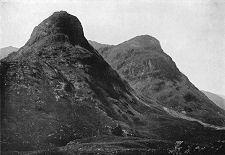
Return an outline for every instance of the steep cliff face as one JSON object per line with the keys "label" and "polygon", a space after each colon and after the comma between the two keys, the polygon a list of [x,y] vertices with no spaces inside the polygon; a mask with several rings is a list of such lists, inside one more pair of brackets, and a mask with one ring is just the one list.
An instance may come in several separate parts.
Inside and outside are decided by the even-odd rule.
{"label": "steep cliff face", "polygon": [[160,104],[165,107],[179,112],[186,115],[200,120],[206,123],[223,126],[225,125],[225,112],[217,106],[211,101],[189,81],[187,77],[179,71],[172,59],[162,50],[159,41],[153,37],[146,35],[138,36],[122,43],[118,45],[107,48],[100,48],[98,49],[101,54],[105,59],[124,79],[128,81],[131,86],[140,94],[141,94],[147,98],[153,98],[159,101],[159,105]]}
{"label": "steep cliff face", "polygon": [[[104,142],[109,142],[107,139],[116,142],[122,141],[114,136],[119,136],[130,142],[141,141],[137,144],[133,144],[129,147],[141,146],[144,137],[146,142],[149,138],[161,140],[180,140],[200,141],[203,137],[205,141],[214,140],[218,140],[225,133],[202,125],[195,121],[190,121],[172,116],[168,113],[154,99],[142,98],[135,93],[128,83],[120,78],[116,71],[114,71],[88,42],[84,36],[82,26],[77,18],[65,12],[61,11],[55,13],[36,27],[27,43],[15,53],[0,61],[1,93],[1,147],[3,151],[19,151],[44,150],[67,145],[69,149],[78,149],[78,143],[83,143],[94,146],[91,142],[96,141],[96,137],[107,137],[100,140],[98,145],[102,146]],[[122,144],[116,149],[126,148],[126,144]],[[148,145],[142,147],[148,150]]]}

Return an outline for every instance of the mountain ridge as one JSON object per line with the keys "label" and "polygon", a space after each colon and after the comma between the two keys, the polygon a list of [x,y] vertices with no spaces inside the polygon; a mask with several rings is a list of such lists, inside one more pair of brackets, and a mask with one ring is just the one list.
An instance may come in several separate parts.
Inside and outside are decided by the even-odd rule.
{"label": "mountain ridge", "polygon": [[[1,111],[1,146],[3,153],[13,153],[18,152],[24,154],[48,154],[101,153],[105,154],[144,153],[168,154],[171,149],[173,150],[176,145],[175,141],[181,140],[188,142],[183,147],[187,148],[197,145],[208,148],[214,151],[222,145],[221,138],[225,136],[225,131],[218,131],[212,128],[205,127],[199,123],[175,117],[166,112],[160,104],[154,98],[145,98],[135,92],[126,81],[122,79],[119,75],[101,56],[87,41],[83,34],[83,30],[78,18],[62,11],[53,14],[36,27],[27,43],[16,52],[1,60],[0,59]],[[216,147],[214,143],[220,144]]]}
{"label": "mountain ridge", "polygon": [[[220,125],[224,124],[224,119],[220,119],[221,115],[224,118],[224,111],[216,106],[215,106],[213,102],[207,98],[204,94],[193,85],[184,74],[180,72],[175,63],[161,48],[160,44],[156,38],[150,36],[142,35],[130,39],[118,45],[107,48],[102,48],[98,49],[99,52],[108,63],[119,73],[121,77],[128,81],[129,84],[139,93],[148,98],[148,97],[153,98],[159,101],[161,105],[179,112],[183,112],[189,116],[207,123],[216,125]],[[140,41],[141,43],[137,45]],[[137,44],[134,46],[132,45]]]}
{"label": "mountain ridge", "polygon": [[[90,45],[86,46],[86,40],[82,34],[82,32],[78,32],[81,38],[77,38],[71,41],[68,35],[72,35],[64,31],[64,26],[60,27],[62,22],[66,20],[77,22],[77,18],[64,12],[56,12],[36,27],[27,43],[15,53],[1,61],[1,115],[3,120],[2,129],[2,141],[5,141],[2,148],[6,150],[22,150],[26,151],[31,150],[51,148],[53,146],[60,146],[65,145],[72,140],[101,134],[111,134],[122,135],[122,128],[129,134],[134,135],[160,137],[167,134],[153,131],[145,131],[148,127],[146,122],[155,121],[159,118],[146,119],[152,115],[159,114],[163,117],[170,118],[169,114],[163,114],[163,109],[152,103],[152,107],[147,107],[135,99],[133,91],[126,82],[121,80],[119,76]],[[45,30],[45,26],[48,21],[53,22],[50,26],[50,30]],[[120,126],[118,131],[114,133],[118,125]],[[199,124],[194,124],[194,126],[201,128]],[[179,123],[179,120],[175,119],[173,121]],[[173,137],[170,134],[168,138]],[[42,32],[50,32],[46,34]],[[146,111],[152,111],[151,113]]]}

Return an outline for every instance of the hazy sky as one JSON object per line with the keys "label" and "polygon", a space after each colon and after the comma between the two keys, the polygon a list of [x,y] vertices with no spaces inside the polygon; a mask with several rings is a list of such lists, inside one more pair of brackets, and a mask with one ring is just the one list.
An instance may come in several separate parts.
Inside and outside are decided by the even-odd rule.
{"label": "hazy sky", "polygon": [[117,44],[129,39],[137,35],[147,34],[155,37],[159,40],[164,51],[171,56],[176,63],[179,69],[200,89],[201,89],[225,95],[225,0],[133,0],[60,0],[42,0],[37,1],[25,0],[0,0],[0,47],[12,46],[19,47],[23,46],[30,36],[33,28],[55,11],[64,10],[71,14],[76,15],[80,20],[83,26],[86,38],[92,40],[102,43]]}

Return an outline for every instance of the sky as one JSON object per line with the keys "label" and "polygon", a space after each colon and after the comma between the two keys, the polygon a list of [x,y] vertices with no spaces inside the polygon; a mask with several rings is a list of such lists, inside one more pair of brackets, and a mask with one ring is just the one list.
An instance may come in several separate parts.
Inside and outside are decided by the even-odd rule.
{"label": "sky", "polygon": [[56,11],[64,10],[78,17],[82,24],[86,38],[92,40],[102,43],[111,44],[118,44],[139,35],[147,34],[153,36],[159,40],[164,51],[174,60],[181,72],[183,72],[195,86],[201,90],[210,91],[214,93],[225,95],[225,0],[60,0],[9,0],[0,0],[0,48],[8,46],[22,47],[29,38],[34,27],[46,18]]}

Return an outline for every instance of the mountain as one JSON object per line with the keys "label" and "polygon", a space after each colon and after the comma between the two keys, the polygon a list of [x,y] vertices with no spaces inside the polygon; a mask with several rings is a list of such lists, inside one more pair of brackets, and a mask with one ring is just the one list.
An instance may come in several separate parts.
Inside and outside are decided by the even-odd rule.
{"label": "mountain", "polygon": [[114,45],[102,44],[95,41],[89,40],[88,41],[90,45],[91,45],[96,49],[104,48],[111,47]]}
{"label": "mountain", "polygon": [[174,110],[179,113],[199,120],[206,123],[223,126],[225,125],[225,115],[224,111],[218,107],[210,100],[190,82],[186,76],[180,72],[175,63],[162,49],[159,41],[155,38],[148,35],[141,35],[133,38],[118,45],[111,47],[107,49],[102,48],[98,49],[100,53],[111,66],[119,73],[121,77],[128,81],[132,88],[138,92],[138,93],[146,98],[152,98],[159,101],[159,104],[166,108]]}
{"label": "mountain", "polygon": [[202,92],[212,101],[218,106],[223,109],[225,110],[225,98],[224,98],[221,96],[207,91],[203,91],[202,89]]}
{"label": "mountain", "polygon": [[90,153],[95,154],[165,154],[178,153],[182,151],[197,151],[202,153],[209,152],[219,154],[224,150],[222,137],[225,137],[225,130],[221,127],[203,123],[185,116],[180,115],[174,111],[162,107],[159,102],[151,98],[145,98],[137,94],[129,85],[126,81],[121,78],[101,56],[88,42],[84,35],[82,26],[78,18],[63,11],[54,13],[34,28],[30,38],[25,45],[16,52],[1,60],[0,63],[0,80],[1,122],[1,150],[3,154],[86,154]]}
{"label": "mountain", "polygon": [[13,52],[15,52],[19,49],[17,48],[12,46],[8,46],[8,47],[1,48],[0,51],[0,59],[4,58],[5,57],[9,54]]}

